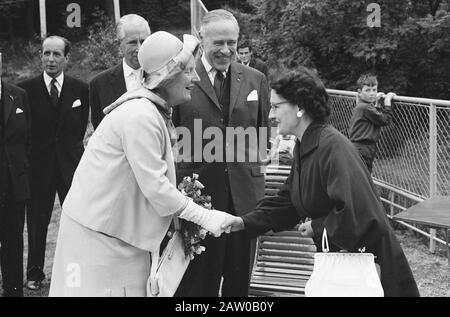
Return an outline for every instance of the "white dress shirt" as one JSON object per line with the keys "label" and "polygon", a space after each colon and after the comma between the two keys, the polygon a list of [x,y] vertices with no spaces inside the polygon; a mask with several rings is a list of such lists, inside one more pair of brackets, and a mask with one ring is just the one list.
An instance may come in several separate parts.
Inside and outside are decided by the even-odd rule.
{"label": "white dress shirt", "polygon": [[132,68],[126,63],[124,59],[123,60],[123,65],[124,77],[127,91],[132,91],[138,89],[142,87],[142,85],[140,77],[141,68],[140,68],[136,70]]}
{"label": "white dress shirt", "polygon": [[[56,81],[55,85],[58,91],[58,97],[60,96],[64,80],[64,74],[62,71],[61,73],[58,77],[54,78],[57,80]],[[51,77],[44,71],[43,75],[44,77],[44,81],[49,94],[50,96],[51,88],[51,81],[54,79]]]}
{"label": "white dress shirt", "polygon": [[[206,58],[204,54],[203,53],[201,60],[204,66],[209,78],[212,85],[214,88],[214,81],[217,71],[214,67],[210,65]],[[229,68],[226,71],[222,72],[224,78],[226,78]]]}

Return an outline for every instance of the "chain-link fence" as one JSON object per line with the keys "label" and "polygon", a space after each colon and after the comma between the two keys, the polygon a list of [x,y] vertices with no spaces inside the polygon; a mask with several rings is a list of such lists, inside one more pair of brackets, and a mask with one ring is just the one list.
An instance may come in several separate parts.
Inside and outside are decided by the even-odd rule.
{"label": "chain-link fence", "polygon": [[[419,98],[395,97],[392,104],[393,116],[393,121],[389,126],[382,128],[381,137],[378,145],[378,154],[374,164],[373,177],[381,181],[401,190],[423,198],[438,195],[450,195],[450,101],[443,101]],[[332,115],[329,122],[347,136],[352,111],[356,103],[356,93],[352,92],[333,90],[328,90],[332,107]]]}

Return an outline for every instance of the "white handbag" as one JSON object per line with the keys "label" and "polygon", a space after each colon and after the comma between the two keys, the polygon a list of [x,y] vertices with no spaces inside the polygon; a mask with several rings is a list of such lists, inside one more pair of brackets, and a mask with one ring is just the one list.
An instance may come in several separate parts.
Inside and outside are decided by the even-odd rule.
{"label": "white handbag", "polygon": [[305,287],[305,295],[308,297],[383,297],[384,293],[377,271],[373,254],[367,253],[329,252],[329,248],[326,229],[324,229],[322,237],[322,252],[314,254],[314,265],[312,274]]}
{"label": "white handbag", "polygon": [[170,239],[162,255],[159,257],[159,248],[152,253],[152,259],[150,275],[147,281],[147,297],[173,297],[190,262],[190,257],[185,255],[183,240],[180,231],[180,226],[178,218],[174,217],[175,231],[173,235]]}

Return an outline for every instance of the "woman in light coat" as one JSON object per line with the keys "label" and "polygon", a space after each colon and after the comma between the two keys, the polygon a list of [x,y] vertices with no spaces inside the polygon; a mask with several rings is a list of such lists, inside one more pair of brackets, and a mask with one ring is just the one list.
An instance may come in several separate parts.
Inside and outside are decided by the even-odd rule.
{"label": "woman in light coat", "polygon": [[93,134],[75,173],[72,185],[63,206],[51,281],[50,296],[146,296],[146,283],[150,273],[150,252],[156,251],[165,235],[174,216],[195,222],[217,236],[222,233],[220,224],[230,215],[223,212],[207,210],[197,205],[177,190],[172,146],[176,139],[176,134],[171,121],[171,107],[190,101],[190,92],[198,76],[195,71],[195,54],[198,48],[198,39],[189,35],[184,35],[184,43],[168,32],[155,32],[144,41],[138,53],[138,58],[143,70],[143,88],[126,93],[104,111],[107,115]]}

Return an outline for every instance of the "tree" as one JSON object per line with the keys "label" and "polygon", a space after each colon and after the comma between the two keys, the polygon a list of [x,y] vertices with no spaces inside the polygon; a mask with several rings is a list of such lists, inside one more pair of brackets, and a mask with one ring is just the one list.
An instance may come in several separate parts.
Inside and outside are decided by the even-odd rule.
{"label": "tree", "polygon": [[[14,19],[18,17],[20,13],[20,9],[23,9],[27,4],[30,0],[14,0],[16,1],[8,0],[0,0],[0,27],[5,27],[7,31],[8,38],[10,41],[14,41],[16,37],[16,30],[14,24]],[[2,20],[6,22],[5,24],[2,24]]]}
{"label": "tree", "polygon": [[255,25],[246,29],[254,30],[250,37],[260,44],[260,48],[269,64],[281,63],[290,67],[302,65],[316,68],[329,87],[340,89],[354,89],[354,84],[361,73],[369,71],[377,74],[381,84],[381,89],[387,91],[391,90],[399,94],[427,97],[450,99],[449,75],[450,57],[449,51],[450,15],[446,12],[435,8],[442,8],[441,1],[432,0],[424,2],[409,0],[378,0],[381,10],[381,27],[368,27],[367,16],[371,13],[366,10],[368,2],[364,0],[276,0],[272,1],[252,0],[257,15],[250,21]]}

